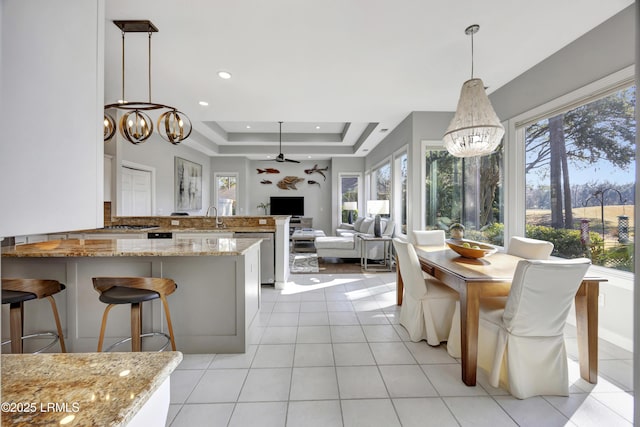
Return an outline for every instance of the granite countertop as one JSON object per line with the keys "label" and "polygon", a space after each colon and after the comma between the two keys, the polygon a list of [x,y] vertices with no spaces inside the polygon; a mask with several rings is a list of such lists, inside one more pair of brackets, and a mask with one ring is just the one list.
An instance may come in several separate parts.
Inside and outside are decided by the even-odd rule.
{"label": "granite countertop", "polygon": [[187,239],[111,239],[99,240],[77,239],[59,240],[5,247],[2,248],[2,257],[106,257],[129,256],[233,256],[242,255],[253,246],[258,244],[262,239],[246,238],[239,239],[231,238],[191,238]]}
{"label": "granite countertop", "polygon": [[41,425],[61,425],[64,418],[68,426],[125,426],[142,407],[156,390],[169,376],[182,360],[182,352],[138,353],[57,353],[30,355],[1,355],[2,387],[2,425],[18,427]]}
{"label": "granite countertop", "polygon": [[152,232],[190,233],[208,233],[259,232],[267,232],[274,233],[276,228],[272,226],[256,227],[238,227],[216,228],[189,228],[167,227],[159,226],[140,229],[116,228],[107,228],[83,230],[73,232],[71,233],[104,234],[136,234]]}

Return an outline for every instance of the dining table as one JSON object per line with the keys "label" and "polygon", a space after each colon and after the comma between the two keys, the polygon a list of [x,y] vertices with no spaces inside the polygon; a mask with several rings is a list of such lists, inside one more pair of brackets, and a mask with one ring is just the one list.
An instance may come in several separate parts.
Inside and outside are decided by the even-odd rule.
{"label": "dining table", "polygon": [[[469,386],[475,386],[476,382],[480,299],[486,297],[500,297],[508,296],[515,270],[518,263],[522,258],[500,251],[478,259],[464,258],[446,246],[414,246],[423,271],[438,279],[447,286],[458,292],[460,303],[461,349],[462,381]],[[597,383],[598,361],[598,304],[599,284],[608,280],[601,277],[592,276],[588,273],[583,279],[575,297],[575,304],[578,352],[581,377],[590,383]],[[399,264],[397,262],[397,304],[401,306],[404,290]]]}

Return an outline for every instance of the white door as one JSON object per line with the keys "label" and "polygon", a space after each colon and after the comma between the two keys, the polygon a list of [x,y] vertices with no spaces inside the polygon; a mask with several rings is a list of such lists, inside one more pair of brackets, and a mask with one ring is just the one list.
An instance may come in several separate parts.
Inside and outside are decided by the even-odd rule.
{"label": "white door", "polygon": [[151,172],[142,170],[135,169],[123,166],[122,171],[122,216],[152,216],[151,191]]}

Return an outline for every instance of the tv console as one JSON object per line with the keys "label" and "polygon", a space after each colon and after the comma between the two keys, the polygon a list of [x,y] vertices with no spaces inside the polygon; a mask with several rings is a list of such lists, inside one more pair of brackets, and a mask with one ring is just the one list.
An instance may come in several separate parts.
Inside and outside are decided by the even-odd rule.
{"label": "tv console", "polygon": [[298,229],[308,228],[312,228],[313,218],[309,217],[291,217],[289,224],[289,230],[290,236]]}

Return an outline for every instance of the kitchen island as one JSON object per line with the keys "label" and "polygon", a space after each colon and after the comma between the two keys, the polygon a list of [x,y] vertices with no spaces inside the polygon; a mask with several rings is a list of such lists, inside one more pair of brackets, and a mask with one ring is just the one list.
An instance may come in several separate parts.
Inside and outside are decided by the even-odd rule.
{"label": "kitchen island", "polygon": [[[246,350],[249,340],[247,331],[258,312],[260,301],[260,239],[203,238],[199,239],[127,239],[89,240],[77,239],[59,240],[2,248],[2,277],[43,278],[58,280],[66,285],[66,290],[54,296],[59,308],[68,351],[77,352],[96,351],[102,313],[106,306],[98,300],[98,293],[93,289],[92,278],[100,276],[144,277],[167,277],[176,281],[178,289],[168,297],[177,348],[184,353],[240,353]],[[130,305],[120,305],[110,311],[104,347],[130,335]],[[52,321],[47,314],[50,310],[45,300],[35,300],[25,304],[25,333],[51,329]],[[154,331],[166,332],[166,323],[160,300],[143,304],[143,332]],[[8,322],[3,322],[3,335],[8,337]]]}
{"label": "kitchen island", "polygon": [[144,353],[91,353],[23,355],[2,355],[1,363],[2,373],[2,425],[20,427],[51,425],[92,426],[141,426],[164,425],[169,407],[170,375],[182,360],[182,354],[178,352]]}

